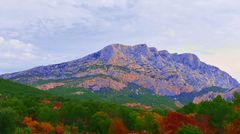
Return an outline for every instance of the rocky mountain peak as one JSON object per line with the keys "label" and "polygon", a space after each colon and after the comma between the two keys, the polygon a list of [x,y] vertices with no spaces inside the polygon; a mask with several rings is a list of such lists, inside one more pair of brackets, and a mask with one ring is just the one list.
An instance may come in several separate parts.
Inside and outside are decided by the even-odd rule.
{"label": "rocky mountain peak", "polygon": [[180,54],[176,56],[175,57],[177,61],[182,63],[183,64],[188,66],[192,68],[192,69],[196,69],[200,67],[201,66],[201,62],[199,58],[194,54],[188,53],[183,53],[185,54]]}
{"label": "rocky mountain peak", "polygon": [[[204,88],[214,86],[231,89],[239,86],[238,82],[228,74],[216,67],[212,66],[200,61],[200,60],[196,55],[187,53],[183,54],[172,54],[165,50],[159,51],[155,48],[149,47],[145,44],[142,44],[134,46],[130,46],[119,44],[112,44],[95,53],[89,55],[80,59],[68,62],[48,66],[44,66],[20,72],[0,76],[1,77],[14,80],[18,82],[32,84],[38,83],[38,81],[56,81],[61,82],[61,85],[69,85],[73,87],[81,87],[100,90],[102,88],[113,88],[120,90],[127,87],[131,83],[132,83],[150,90],[156,94],[161,95],[177,95],[186,92],[199,91]],[[58,85],[59,83],[55,83],[53,84]]]}

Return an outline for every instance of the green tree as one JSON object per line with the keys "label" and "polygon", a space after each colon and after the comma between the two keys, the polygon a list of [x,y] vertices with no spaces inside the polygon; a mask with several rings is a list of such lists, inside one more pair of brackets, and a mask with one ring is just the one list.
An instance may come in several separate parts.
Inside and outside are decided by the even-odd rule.
{"label": "green tree", "polygon": [[91,118],[90,122],[90,126],[92,131],[97,133],[98,134],[108,134],[110,125],[111,125],[111,120],[109,116],[107,116],[109,115],[103,112],[98,112],[94,114]]}
{"label": "green tree", "polygon": [[158,131],[158,127],[156,121],[155,121],[152,113],[148,112],[147,112],[144,117],[145,124],[145,128],[148,132],[149,134],[160,133]]}
{"label": "green tree", "polygon": [[14,134],[16,129],[17,123],[17,115],[15,111],[11,108],[0,108],[0,133],[3,134]]}
{"label": "green tree", "polygon": [[135,111],[128,108],[122,108],[119,110],[120,116],[126,126],[129,130],[137,130],[141,129],[144,124],[142,124],[143,120],[142,122],[140,118],[139,120],[139,116],[140,116],[138,112]]}
{"label": "green tree", "polygon": [[210,124],[217,128],[220,132],[224,127],[224,124],[230,123],[238,117],[238,115],[234,110],[231,104],[227,102],[220,96],[217,96],[213,101],[209,101],[203,102],[199,105],[198,115],[208,115],[210,118]]}
{"label": "green tree", "polygon": [[58,110],[53,110],[52,106],[44,105],[39,105],[38,110],[37,108],[37,112],[38,118],[37,116],[38,121],[46,122],[50,122],[54,124],[55,124],[59,121],[60,115],[58,114],[60,114]]}
{"label": "green tree", "polygon": [[27,108],[24,104],[22,100],[14,97],[12,98],[8,98],[1,103],[1,106],[4,107],[10,107],[17,113],[21,116],[25,116],[25,115]]}
{"label": "green tree", "polygon": [[185,114],[195,113],[197,110],[198,106],[196,104],[190,103],[186,105],[185,106],[178,110],[178,112]]}
{"label": "green tree", "polygon": [[189,125],[186,125],[182,127],[175,133],[178,134],[204,134],[202,132],[198,127]]}
{"label": "green tree", "polygon": [[234,92],[233,96],[232,101],[234,104],[235,105],[240,105],[240,94],[236,92]]}
{"label": "green tree", "polygon": [[83,106],[82,104],[77,101],[76,102],[72,101],[65,103],[62,106],[62,107],[59,112],[62,119],[67,125],[71,125],[76,126],[82,131],[87,131],[88,127],[88,125],[91,115],[87,106]]}

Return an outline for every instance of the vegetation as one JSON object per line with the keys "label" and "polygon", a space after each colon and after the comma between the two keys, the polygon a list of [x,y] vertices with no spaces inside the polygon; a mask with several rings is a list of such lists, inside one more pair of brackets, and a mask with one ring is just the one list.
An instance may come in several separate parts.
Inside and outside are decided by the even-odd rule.
{"label": "vegetation", "polygon": [[152,107],[151,109],[131,108],[119,104],[106,102],[97,102],[97,100],[80,100],[63,96],[61,97],[57,97],[46,92],[38,90],[34,88],[18,84],[4,80],[0,80],[0,91],[1,95],[0,100],[0,134],[37,134],[72,134],[85,133],[108,134],[148,133],[149,134],[201,134],[236,134],[240,133],[239,127],[240,123],[240,94],[235,93],[232,101],[226,101],[219,96],[212,101],[208,101],[197,104],[188,104],[174,112],[175,111],[165,111],[160,107]]}
{"label": "vegetation", "polygon": [[66,98],[79,100],[82,101],[86,101],[90,100],[108,102],[120,104],[133,103],[140,103],[149,106],[157,108],[167,109],[169,110],[173,110],[177,109],[175,102],[166,97],[154,95],[149,91],[134,84],[129,84],[129,85],[125,90],[117,91],[110,89],[104,89],[100,91],[94,92],[91,90],[75,88],[57,87],[48,91],[47,92],[54,95],[58,94],[59,95]]}
{"label": "vegetation", "polygon": [[188,125],[181,127],[177,132],[177,134],[202,134],[201,130],[197,127],[195,126]]}
{"label": "vegetation", "polygon": [[180,95],[174,96],[170,96],[169,98],[178,100],[179,101],[183,104],[187,104],[193,101],[195,97],[201,96],[209,92],[223,92],[227,91],[227,89],[218,87],[208,87],[210,88],[206,88],[200,91],[196,91],[189,93],[181,93]]}

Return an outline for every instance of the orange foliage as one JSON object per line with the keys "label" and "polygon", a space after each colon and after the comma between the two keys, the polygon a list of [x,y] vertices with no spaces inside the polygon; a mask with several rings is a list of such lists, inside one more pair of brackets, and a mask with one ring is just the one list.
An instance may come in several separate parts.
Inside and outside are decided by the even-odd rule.
{"label": "orange foliage", "polygon": [[31,129],[31,133],[33,134],[37,133],[37,126],[40,124],[36,121],[32,120],[32,117],[25,117],[23,120],[23,124],[27,126]]}
{"label": "orange foliage", "polygon": [[30,117],[25,117],[23,120],[23,124],[27,126],[31,129],[31,134],[47,134],[52,131],[54,130],[54,128],[50,123],[44,122],[40,122],[40,123],[36,121],[35,121]]}
{"label": "orange foliage", "polygon": [[124,125],[123,121],[120,119],[113,119],[109,129],[110,134],[128,134],[128,130],[127,129]]}
{"label": "orange foliage", "polygon": [[159,132],[170,134],[175,134],[179,128],[185,125],[189,125],[196,126],[200,129],[201,129],[204,134],[214,134],[216,132],[214,128],[209,126],[208,120],[209,120],[207,116],[200,116],[198,121],[195,117],[194,115],[185,115],[178,113],[174,112],[170,112],[164,119],[163,122],[164,122],[163,129]]}
{"label": "orange foliage", "polygon": [[154,120],[156,121],[158,128],[158,130],[161,134],[163,131],[164,121],[164,117],[159,115],[159,114],[154,113]]}
{"label": "orange foliage", "polygon": [[185,125],[191,125],[189,124],[196,126],[197,126],[197,122],[194,117],[194,116],[189,115],[187,116],[179,113],[171,112],[172,113],[167,113],[169,114],[165,117],[164,122],[164,127],[163,129],[164,133],[173,134],[175,134],[179,128]]}
{"label": "orange foliage", "polygon": [[32,127],[34,127],[38,125],[38,122],[36,121],[34,121],[33,122],[32,117],[25,117],[23,120],[23,124],[25,124],[27,126],[31,128]]}
{"label": "orange foliage", "polygon": [[71,134],[78,134],[78,127],[73,126],[71,129]]}
{"label": "orange foliage", "polygon": [[41,99],[41,103],[46,105],[51,104],[51,101],[47,99],[43,99],[42,101]]}
{"label": "orange foliage", "polygon": [[235,122],[228,124],[225,128],[225,134],[240,134],[240,120],[236,120]]}
{"label": "orange foliage", "polygon": [[209,121],[209,117],[206,115],[200,115],[198,121],[199,119],[199,124],[198,125],[200,129],[201,129],[204,134],[216,134],[217,131],[216,128],[215,128],[212,126],[210,126]]}
{"label": "orange foliage", "polygon": [[234,106],[234,111],[236,112],[240,112],[240,106]]}
{"label": "orange foliage", "polygon": [[55,129],[55,134],[64,134],[64,125],[61,123],[57,125]]}
{"label": "orange foliage", "polygon": [[54,104],[53,108],[54,110],[58,110],[61,109],[61,102],[58,102]]}
{"label": "orange foliage", "polygon": [[40,131],[45,134],[47,134],[55,129],[53,127],[50,123],[46,122],[42,122],[38,124],[40,125],[39,126],[41,130]]}

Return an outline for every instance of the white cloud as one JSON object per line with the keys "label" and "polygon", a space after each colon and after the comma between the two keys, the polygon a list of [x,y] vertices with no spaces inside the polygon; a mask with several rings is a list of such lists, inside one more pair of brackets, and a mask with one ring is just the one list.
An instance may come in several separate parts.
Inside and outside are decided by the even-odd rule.
{"label": "white cloud", "polygon": [[34,46],[32,44],[23,42],[19,40],[13,39],[8,39],[10,40],[5,39],[2,37],[0,37],[0,59],[3,60],[27,60],[36,58],[35,54],[34,53]]}
{"label": "white cloud", "polygon": [[[23,0],[0,0],[0,35],[6,37],[5,39],[0,37],[0,52],[5,52],[0,55],[0,59],[17,59],[21,61],[28,60],[27,64],[32,65],[31,61],[39,64],[55,63],[66,58],[60,58],[59,53],[66,53],[66,49],[76,57],[80,57],[85,55],[112,43],[122,43],[131,44],[146,43],[159,49],[166,49],[172,52],[191,52],[199,54],[207,63],[219,66],[233,75],[240,78],[238,69],[229,67],[230,60],[235,68],[239,66],[232,58],[238,54],[230,51],[222,52],[221,48],[228,48],[228,44],[235,44],[234,49],[239,50],[240,36],[236,31],[240,31],[240,20],[239,16],[240,12],[239,8],[240,4],[240,0],[143,0]],[[1,66],[6,62],[12,66],[15,64],[7,61],[0,60]],[[11,48],[7,48],[5,44],[10,44]],[[50,51],[44,52],[49,49],[53,49]],[[214,53],[210,55],[205,53]],[[224,60],[215,60],[217,59],[226,59]],[[14,41],[13,39],[19,39]]]}
{"label": "white cloud", "polygon": [[50,52],[41,50],[41,49],[30,43],[25,42],[15,39],[4,39],[6,38],[0,36],[0,73],[12,72],[14,70],[18,70],[27,69],[31,68],[35,66],[44,65],[52,63],[63,62],[63,61],[72,59],[72,55],[67,54],[63,55],[59,53]]}

